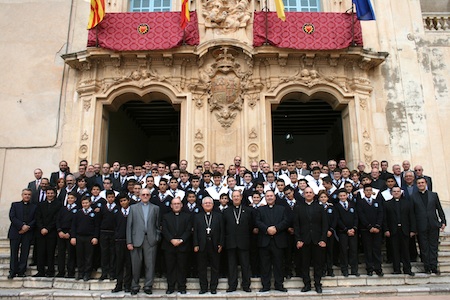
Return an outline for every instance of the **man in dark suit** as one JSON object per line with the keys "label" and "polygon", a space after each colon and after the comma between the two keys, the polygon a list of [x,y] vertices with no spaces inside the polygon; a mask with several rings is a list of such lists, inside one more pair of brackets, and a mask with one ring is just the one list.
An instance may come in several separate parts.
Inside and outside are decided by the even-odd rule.
{"label": "man in dark suit", "polygon": [[403,273],[412,276],[416,275],[411,270],[411,266],[409,252],[409,238],[415,235],[416,229],[416,219],[415,219],[413,203],[409,201],[403,196],[400,187],[396,186],[392,188],[392,194],[393,198],[383,203],[384,214],[383,227],[385,236],[390,238],[390,243],[392,250],[392,258],[394,274],[401,274],[400,269],[400,261],[403,265]]}
{"label": "man in dark suit", "polygon": [[238,260],[241,267],[242,277],[242,287],[245,292],[251,292],[250,285],[250,263],[249,254],[251,234],[253,228],[252,223],[252,213],[250,207],[242,205],[242,193],[238,190],[232,191],[232,205],[223,211],[223,215],[225,234],[225,242],[228,261],[228,287],[227,292],[231,292],[236,291],[238,282]]}
{"label": "man in dark suit", "polygon": [[56,187],[57,181],[60,178],[64,178],[69,174],[70,174],[68,167],[68,163],[64,160],[62,160],[59,164],[59,171],[58,171],[51,173],[50,181],[50,185],[54,187]]}
{"label": "man in dark suit", "polygon": [[417,165],[414,167],[414,171],[416,178],[418,178],[422,177],[426,179],[427,185],[427,190],[432,191],[432,178],[429,176],[423,175],[423,167],[421,165]]}
{"label": "man in dark suit", "polygon": [[267,205],[259,208],[256,217],[256,225],[259,229],[258,242],[258,246],[260,250],[262,288],[259,292],[266,292],[270,290],[271,282],[271,271],[273,266],[273,270],[275,281],[275,289],[282,292],[287,292],[287,289],[283,285],[284,280],[283,267],[283,256],[284,250],[288,245],[287,229],[289,225],[289,222],[286,210],[283,206],[275,205],[275,195],[273,191],[267,190],[265,198]]}
{"label": "man in dark suit", "polygon": [[[411,195],[412,195],[418,192],[418,189],[415,180],[415,176],[413,172],[411,171],[405,171],[403,177],[404,175],[403,180],[401,187],[403,191],[403,195],[404,195],[407,201],[411,201]],[[416,236],[412,236],[410,239],[409,249],[410,253],[410,257],[411,261],[415,262],[417,260],[418,254],[416,242]]]}
{"label": "man in dark suit", "polygon": [[38,273],[32,277],[53,277],[55,274],[54,267],[55,253],[57,242],[57,233],[56,222],[57,216],[61,207],[61,203],[56,198],[56,191],[53,187],[46,190],[47,200],[38,204],[36,215],[36,231],[37,261],[37,265]]}
{"label": "man in dark suit", "polygon": [[157,244],[160,239],[160,222],[159,207],[149,202],[150,198],[150,191],[145,188],[140,191],[140,202],[134,205],[130,206],[130,210],[127,221],[126,237],[127,239],[127,248],[131,251],[132,273],[132,278],[131,294],[136,295],[139,291],[140,287],[139,282],[143,259],[145,266],[145,275],[144,292],[147,294],[152,294],[152,288],[154,277],[154,270]]}
{"label": "man in dark suit", "polygon": [[309,273],[311,264],[313,261],[315,288],[317,293],[322,293],[321,276],[322,278],[322,269],[325,257],[325,251],[328,227],[328,221],[325,211],[319,203],[313,199],[315,195],[311,187],[307,187],[304,192],[305,202],[299,203],[294,210],[294,229],[297,249],[301,249],[302,264],[302,275],[304,286],[301,291],[306,292],[311,290],[311,281]]}
{"label": "man in dark suit", "polygon": [[213,211],[214,203],[212,198],[208,196],[202,199],[203,213],[196,214],[194,218],[194,229],[193,240],[194,252],[198,253],[198,272],[200,284],[200,294],[206,293],[208,289],[207,271],[208,261],[211,268],[211,272],[210,289],[211,293],[216,295],[219,275],[220,254],[224,243],[224,235],[222,214],[219,212]]}
{"label": "man in dark suit", "polygon": [[372,276],[374,271],[375,271],[378,276],[383,276],[381,265],[381,251],[382,235],[381,231],[383,222],[383,201],[381,195],[376,197],[373,194],[372,186],[366,183],[363,187],[364,197],[358,198],[357,201],[357,205],[359,221],[359,225],[365,257],[366,269],[368,276]]}
{"label": "man in dark suit", "polygon": [[35,180],[32,181],[28,183],[28,189],[31,189],[32,193],[32,200],[33,198],[37,199],[40,191],[40,184],[42,177],[43,173],[41,169],[39,168],[38,168],[34,170],[34,174]]}
{"label": "man in dark suit", "polygon": [[419,247],[422,261],[424,264],[425,272],[439,274],[438,268],[437,270],[438,256],[439,230],[444,231],[446,224],[446,218],[439,199],[438,194],[427,190],[427,183],[425,178],[418,178],[417,181],[418,192],[411,195],[411,199],[414,205],[414,209],[416,218]]}
{"label": "man in dark suit", "polygon": [[[8,279],[13,279],[16,275],[20,277],[25,277],[25,273],[27,268],[27,264],[30,247],[33,236],[33,232],[35,224],[35,219],[36,205],[30,203],[32,193],[30,189],[22,189],[22,201],[12,203],[9,213],[9,217],[11,224],[8,233],[8,237],[10,240],[10,269]],[[20,251],[20,259],[19,256],[19,249]]]}
{"label": "man in dark suit", "polygon": [[167,272],[167,282],[168,286],[166,294],[172,294],[175,290],[175,285],[178,284],[178,291],[182,294],[186,294],[186,282],[187,262],[188,254],[191,250],[191,235],[192,227],[191,216],[187,213],[181,211],[182,207],[182,200],[178,197],[174,197],[171,202],[171,207],[172,211],[163,216],[162,229],[163,240],[162,241],[162,248],[165,252],[165,256]]}

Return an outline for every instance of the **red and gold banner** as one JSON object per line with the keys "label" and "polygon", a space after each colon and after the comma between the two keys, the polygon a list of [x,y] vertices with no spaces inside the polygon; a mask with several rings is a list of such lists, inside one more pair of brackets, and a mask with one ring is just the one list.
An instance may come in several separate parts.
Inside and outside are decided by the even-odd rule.
{"label": "red and gold banner", "polygon": [[[284,22],[278,18],[276,12],[268,12],[267,40],[270,45],[282,48],[287,48],[303,50],[333,50],[346,48],[352,45],[353,41],[359,46],[363,46],[361,26],[355,15],[344,13],[333,13],[313,12],[309,13],[299,12],[286,12],[286,21]],[[254,35],[254,39],[253,43],[255,47],[262,46],[266,40],[266,12],[254,12],[254,26],[253,31]]]}
{"label": "red and gold banner", "polygon": [[169,49],[183,45],[183,38],[186,45],[199,45],[199,37],[198,24],[196,12],[190,12],[190,19],[184,31],[180,26],[181,20],[180,12],[158,12],[140,13],[134,12],[132,13],[108,13],[100,24],[96,28],[89,31],[87,47],[96,47],[98,42],[98,47],[119,51],[159,50]]}
{"label": "red and gold banner", "polygon": [[90,14],[87,29],[89,29],[93,28],[99,23],[102,21],[105,15],[105,0],[91,0],[90,3]]}
{"label": "red and gold banner", "polygon": [[181,15],[181,23],[180,25],[182,29],[185,29],[187,25],[187,24],[190,20],[189,4],[189,0],[182,0]]}

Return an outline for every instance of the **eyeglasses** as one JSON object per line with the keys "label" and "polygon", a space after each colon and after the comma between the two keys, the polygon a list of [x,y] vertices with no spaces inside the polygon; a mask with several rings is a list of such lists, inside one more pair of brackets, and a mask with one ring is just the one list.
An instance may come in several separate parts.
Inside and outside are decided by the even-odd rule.
{"label": "eyeglasses", "polygon": [[147,193],[145,194],[140,194],[143,196],[147,196],[151,195]]}

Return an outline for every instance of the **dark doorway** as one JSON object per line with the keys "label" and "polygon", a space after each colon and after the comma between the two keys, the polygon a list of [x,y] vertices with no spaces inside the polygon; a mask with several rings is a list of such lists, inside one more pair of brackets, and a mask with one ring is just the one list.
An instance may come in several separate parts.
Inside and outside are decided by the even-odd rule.
{"label": "dark doorway", "polygon": [[333,110],[331,106],[326,102],[318,99],[302,102],[296,99],[288,99],[283,101],[273,109],[272,114],[273,136],[273,156],[274,161],[302,158],[309,163],[312,160],[320,160],[323,162],[329,159],[339,159],[345,157],[344,148],[342,122],[341,112]]}
{"label": "dark doorway", "polygon": [[179,162],[180,138],[180,117],[179,108],[175,109],[170,103],[160,100],[156,100],[149,103],[145,103],[141,101],[129,101],[122,105],[117,112],[110,112],[109,117],[109,122],[107,152],[107,162],[119,161],[122,163],[143,164],[145,160],[157,161],[162,160],[169,162]]}

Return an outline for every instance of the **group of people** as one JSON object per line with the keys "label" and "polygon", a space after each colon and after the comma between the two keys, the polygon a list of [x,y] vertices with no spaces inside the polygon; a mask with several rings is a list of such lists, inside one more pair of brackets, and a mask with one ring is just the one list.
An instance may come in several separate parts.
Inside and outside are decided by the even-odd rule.
{"label": "group of people", "polygon": [[[277,161],[271,166],[263,160],[251,163],[249,169],[242,166],[240,157],[235,157],[234,162],[227,166],[206,161],[189,173],[187,160],[169,165],[162,161],[155,163],[147,161],[142,165],[123,165],[118,162],[89,165],[86,160],[81,161],[77,172],[71,172],[66,161],[60,162],[58,171],[45,178],[41,169],[34,170],[35,179],[22,192],[22,201],[12,203],[10,214],[11,225],[8,234],[11,247],[10,272],[8,278],[25,277],[30,248],[33,244],[33,259],[38,267],[34,277],[63,277],[89,280],[94,269],[101,267],[101,279],[117,279],[113,292],[125,291],[135,295],[141,290],[140,279],[144,274],[143,292],[151,294],[155,275],[167,277],[167,295],[175,292],[186,293],[186,277],[199,277],[201,295],[209,291],[216,295],[219,277],[228,277],[228,293],[238,289],[238,265],[241,273],[241,289],[251,293],[251,277],[261,277],[262,292],[270,291],[273,276],[275,290],[286,292],[283,281],[295,275],[303,278],[302,293],[311,290],[310,266],[314,269],[314,286],[317,293],[322,293],[321,277],[334,276],[333,265],[339,265],[343,276],[358,275],[358,250],[363,247],[367,276],[383,276],[381,244],[386,240],[387,260],[393,263],[394,274],[416,275],[411,271],[411,262],[418,259],[416,236],[425,273],[438,273],[438,251],[439,231],[445,228],[446,220],[438,195],[432,191],[432,177],[425,176],[419,164],[411,171],[409,162],[393,166],[390,174],[387,161],[372,161],[370,173],[365,172],[365,164],[360,162],[356,170],[349,170],[345,160],[327,162],[313,161],[308,165],[302,159]],[[207,276],[208,266],[211,274]]]}

